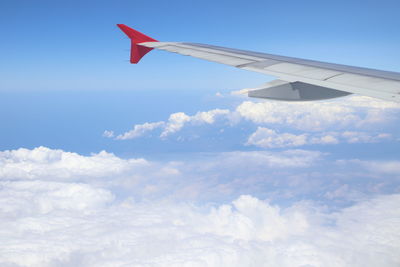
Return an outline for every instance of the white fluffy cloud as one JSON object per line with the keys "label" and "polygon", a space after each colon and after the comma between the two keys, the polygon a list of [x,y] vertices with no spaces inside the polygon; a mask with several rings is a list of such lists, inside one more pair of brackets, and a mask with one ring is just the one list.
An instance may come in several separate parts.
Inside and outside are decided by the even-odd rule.
{"label": "white fluffy cloud", "polygon": [[302,134],[280,133],[274,130],[263,127],[258,127],[256,131],[252,134],[249,137],[246,144],[266,148],[289,147],[295,147],[314,144],[336,144],[340,142],[355,143],[372,143],[384,140],[390,140],[391,135],[386,133],[376,134],[371,134],[364,132],[352,132],[348,131],[342,132],[330,132],[315,134],[316,133],[310,134],[306,133]]}
{"label": "white fluffy cloud", "polygon": [[346,128],[352,126],[363,126],[374,125],[387,122],[394,118],[392,114],[400,109],[400,104],[377,100],[371,98],[358,96],[354,96],[331,101],[301,102],[286,102],[278,101],[254,102],[246,101],[239,105],[236,110],[240,116],[257,124],[281,124],[292,127],[299,130],[314,131],[323,131],[333,127],[336,129]]}
{"label": "white fluffy cloud", "polygon": [[0,210],[3,219],[18,219],[22,217],[36,216],[53,212],[63,212],[67,211],[74,212],[90,212],[91,210],[103,207],[114,200],[113,194],[107,190],[82,183],[44,181],[38,180],[32,181],[1,181],[0,184],[2,189],[0,192]]}
{"label": "white fluffy cloud", "polygon": [[[192,116],[188,116],[188,115],[182,112],[175,113],[171,114],[166,122],[163,121],[151,123],[145,122],[147,123],[134,125],[133,129],[117,136],[115,139],[119,140],[123,140],[132,139],[143,136],[143,135],[156,129],[162,129],[160,136],[161,138],[165,138],[170,135],[179,131],[187,124],[189,123],[193,125],[209,124],[213,124],[218,117],[225,116],[229,114],[229,110],[217,109],[204,112],[199,112]],[[110,138],[114,137],[113,131],[108,131],[106,130],[103,135],[104,136]]]}
{"label": "white fluffy cloud", "polygon": [[[7,211],[2,211],[1,229],[0,262],[4,267],[13,264],[18,266],[255,266],[397,266],[400,262],[398,251],[400,247],[399,225],[400,195],[395,195],[376,198],[370,201],[363,202],[335,213],[317,213],[318,207],[299,204],[286,208],[281,208],[250,196],[242,196],[231,203],[209,208],[208,207],[174,203],[137,203],[127,200],[120,203],[110,201],[110,193],[88,188],[84,190],[78,186],[72,187],[66,184],[59,188],[59,184],[52,190],[46,185],[44,191],[41,187],[15,186],[20,193],[17,197],[30,204],[22,205],[10,204]],[[10,189],[6,187],[2,192],[14,193],[15,188]],[[81,197],[77,198],[70,191],[74,192]],[[24,210],[28,207],[32,208],[28,211]],[[31,190],[34,194],[26,193]]]}
{"label": "white fluffy cloud", "polygon": [[[165,123],[163,122],[147,123],[147,122],[143,124],[134,125],[133,129],[123,134],[117,136],[116,139],[119,140],[123,140],[132,139],[143,136],[145,134],[153,130],[161,127],[165,125]],[[109,135],[105,137],[112,137],[115,135]],[[106,131],[104,132],[108,132],[110,131]]]}
{"label": "white fluffy cloud", "polygon": [[[292,150],[281,152],[231,152],[190,162],[152,162],[142,159],[123,159],[106,152],[85,156],[74,153],[40,147],[32,150],[24,149],[0,152],[0,266],[364,266],[398,266],[400,262],[400,194],[371,196],[344,208],[337,208],[333,211],[310,201],[295,202],[289,205],[277,204],[249,195],[236,196],[234,200],[220,203],[200,202],[195,200],[212,188],[227,190],[226,176],[209,187],[200,186],[200,182],[210,182],[223,172],[230,171],[228,175],[240,175],[234,182],[243,190],[244,180],[257,186],[254,169],[259,169],[261,173],[271,169],[280,170],[281,176],[269,177],[261,175],[260,180],[271,179],[270,186],[283,180],[283,172],[293,168],[295,173],[321,160],[321,153],[301,150]],[[176,201],[166,193],[195,195],[195,199],[186,197]],[[384,170],[397,170],[398,162],[390,162]],[[162,197],[155,199],[143,197],[150,192],[155,192]],[[291,184],[291,190],[296,191],[304,182]],[[313,175],[307,175],[306,182],[315,183]],[[200,179],[191,178],[190,173],[200,173]],[[244,175],[250,171],[249,178]],[[363,164],[352,161],[351,164]]]}
{"label": "white fluffy cloud", "polygon": [[263,127],[258,127],[255,133],[249,136],[247,143],[249,145],[255,145],[261,147],[267,148],[282,147],[290,147],[301,146],[307,144],[308,135],[306,134],[297,135],[288,133],[284,133],[280,134],[273,130]]}
{"label": "white fluffy cloud", "polygon": [[[119,190],[136,194],[137,198],[157,199],[168,196],[172,196],[177,199],[188,199],[195,200],[203,190],[207,190],[207,194],[203,194],[204,198],[212,198],[222,194],[216,185],[226,178],[222,176],[213,180],[204,180],[204,175],[214,175],[222,170],[231,170],[244,173],[262,168],[273,170],[311,167],[323,157],[321,153],[313,151],[297,150],[291,150],[279,152],[255,151],[240,151],[211,154],[204,159],[189,161],[153,162],[141,158],[135,159],[123,159],[105,151],[87,156],[60,150],[55,150],[44,147],[39,147],[31,150],[22,148],[0,152],[0,181],[44,181],[82,183],[89,183],[98,187],[112,187]],[[234,184],[228,187],[234,188]]]}
{"label": "white fluffy cloud", "polygon": [[[377,132],[377,125],[390,125],[389,122],[396,121],[400,108],[398,104],[360,96],[354,96],[331,101],[303,102],[290,102],[270,101],[258,102],[244,101],[233,110],[217,109],[196,113],[192,117],[182,112],[171,114],[167,121],[154,122],[135,125],[131,131],[119,135],[114,139],[123,140],[137,138],[160,128],[160,137],[164,139],[190,125],[215,124],[218,118],[225,126],[234,127],[244,121],[251,122],[258,126],[258,130],[249,136],[246,144],[251,144],[266,148],[285,147],[295,147],[310,144],[335,144],[343,142],[352,143],[369,143],[382,141],[391,138],[390,134]],[[281,132],[274,129],[281,127],[290,128],[295,132],[306,131],[305,133]],[[112,131],[105,131],[103,135],[111,138],[115,136]]]}
{"label": "white fluffy cloud", "polygon": [[97,154],[93,154],[89,157],[70,152],[66,152],[61,150],[55,150],[44,147],[39,147],[32,150],[21,148],[17,150],[9,150],[0,152],[0,179],[16,180],[21,179],[26,179],[69,180],[97,178],[102,177],[117,176],[130,171],[148,166],[149,164],[145,159],[131,159],[125,160],[115,156],[114,154],[103,151]]}

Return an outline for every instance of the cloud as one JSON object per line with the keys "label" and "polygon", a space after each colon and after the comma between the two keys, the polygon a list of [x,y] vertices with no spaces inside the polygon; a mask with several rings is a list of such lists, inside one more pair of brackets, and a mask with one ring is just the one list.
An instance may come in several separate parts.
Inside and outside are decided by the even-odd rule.
{"label": "cloud", "polygon": [[[137,138],[159,129],[162,141],[186,127],[194,127],[206,124],[222,128],[220,132],[223,136],[225,127],[240,128],[246,122],[251,122],[258,129],[248,137],[247,141],[237,141],[249,145],[254,145],[265,148],[296,147],[313,144],[363,143],[371,143],[384,141],[392,138],[391,133],[377,132],[377,128],[381,131],[397,120],[400,108],[398,104],[360,96],[354,96],[330,101],[301,102],[264,101],[258,102],[244,101],[233,110],[221,109],[214,109],[206,111],[200,111],[191,116],[181,112],[171,114],[167,121],[151,122],[136,125],[128,132],[119,135],[114,139],[123,140]],[[103,136],[112,138],[114,135],[112,131],[105,131]],[[185,140],[183,136],[178,140]]]}
{"label": "cloud", "polygon": [[372,143],[377,142],[381,140],[386,140],[391,138],[391,135],[387,133],[382,133],[375,135],[371,135],[367,133],[363,132],[358,132],[346,131],[342,133],[342,137],[346,139],[348,143]]}
{"label": "cloud", "polygon": [[44,147],[39,147],[31,150],[23,148],[15,150],[8,150],[0,152],[0,180],[6,179],[9,180],[18,180],[25,179],[32,180],[37,179],[58,180],[67,180],[86,179],[103,177],[107,177],[111,175],[120,175],[138,169],[145,167],[149,165],[148,161],[141,159],[133,159],[125,160],[115,156],[114,154],[103,151],[89,156],[83,156],[76,153],[68,152],[61,150],[55,150]]}
{"label": "cloud", "polygon": [[296,135],[288,133],[279,134],[275,131],[264,127],[258,127],[255,133],[249,136],[247,143],[249,145],[255,145],[261,147],[267,148],[282,147],[288,147],[301,146],[307,144],[307,138],[308,138],[307,134]]}
{"label": "cloud", "polygon": [[8,181],[4,181],[0,182],[2,188],[0,195],[1,204],[0,209],[1,213],[9,219],[23,217],[36,216],[53,212],[89,212],[95,209],[103,207],[114,200],[113,194],[107,190],[91,186],[87,184],[79,183],[73,183],[33,180],[35,181],[16,181],[12,182]]}
{"label": "cloud", "polygon": [[[120,190],[134,192],[139,198],[159,198],[169,196],[184,199],[195,199],[203,190],[207,190],[208,194],[203,194],[202,198],[217,198],[222,195],[215,186],[223,180],[229,179],[228,170],[250,176],[252,171],[266,168],[270,171],[285,168],[303,168],[311,166],[323,157],[322,153],[316,151],[290,150],[279,152],[255,151],[239,151],[207,154],[206,159],[163,162],[149,161],[141,158],[133,159],[123,159],[105,151],[87,156],[60,150],[55,150],[44,147],[39,147],[31,150],[22,148],[17,150],[11,150],[0,152],[0,181],[36,181],[34,180],[61,182],[88,183],[102,187],[112,186]],[[204,176],[211,175],[215,177],[215,173],[221,173],[225,175],[213,180],[204,180]]]}
{"label": "cloud", "polygon": [[161,133],[160,137],[165,137],[171,134],[181,130],[185,124],[191,120],[191,117],[182,112],[177,113],[171,114],[162,133]]}
{"label": "cloud", "polygon": [[225,152],[218,154],[217,159],[212,161],[208,164],[218,164],[227,167],[237,168],[241,166],[249,168],[251,166],[257,165],[260,166],[267,166],[273,168],[282,168],[305,167],[309,167],[324,156],[319,151],[295,150],[287,150],[280,152],[256,151],[241,151]]}
{"label": "cloud", "polygon": [[258,127],[254,133],[250,135],[247,141],[246,145],[253,145],[264,148],[298,147],[299,146],[317,144],[338,144],[339,142],[356,143],[373,143],[385,140],[391,140],[391,135],[386,133],[376,134],[371,134],[364,132],[354,132],[348,131],[342,132],[330,132],[314,134],[310,134],[306,133],[297,135],[289,133],[278,133],[277,131],[263,127]]}
{"label": "cloud", "polygon": [[182,199],[195,199],[205,188],[209,194],[203,194],[205,198],[215,198],[222,195],[217,188],[213,188],[219,183],[219,179],[226,181],[226,177],[222,176],[216,180],[204,180],[203,175],[214,175],[225,170],[231,170],[237,173],[241,172],[245,173],[256,169],[268,167],[269,170],[285,168],[302,168],[311,166],[322,158],[322,154],[316,151],[292,150],[278,152],[256,151],[240,151],[208,154],[206,159],[163,162],[148,161],[142,158],[130,159],[123,159],[105,151],[87,156],[61,150],[55,150],[44,147],[39,147],[31,150],[22,148],[15,150],[0,151],[0,181],[45,181],[83,183],[89,183],[101,187],[113,187],[119,190],[135,193],[138,198],[160,198],[169,196]]}
{"label": "cloud", "polygon": [[160,136],[162,138],[166,137],[181,130],[187,123],[191,123],[192,125],[213,124],[218,117],[225,116],[229,114],[229,110],[219,109],[209,110],[211,111],[202,112],[198,112],[193,116],[189,116],[182,112],[171,114]]}
{"label": "cloud", "polygon": [[[162,129],[160,136],[161,138],[165,138],[170,135],[180,131],[185,125],[189,123],[192,125],[213,124],[217,118],[229,114],[229,110],[217,109],[203,112],[198,112],[194,115],[190,116],[182,112],[173,113],[169,116],[168,121],[163,121],[150,123],[148,122],[141,124],[134,125],[133,129],[129,131],[119,135],[114,139],[118,140],[125,140],[137,138],[142,136],[156,129]],[[103,134],[104,137],[108,137],[110,138],[114,137],[114,132],[106,130]]]}
{"label": "cloud", "polygon": [[[279,152],[257,151],[239,151],[219,153],[215,155],[205,154],[201,157],[182,161],[154,162],[143,159],[123,159],[105,151],[86,156],[60,150],[40,148],[0,151],[0,266],[246,266],[398,266],[400,262],[400,194],[379,195],[373,194],[357,200],[352,205],[338,206],[321,205],[309,198],[286,203],[285,192],[277,192],[282,203],[254,196],[259,190],[266,191],[271,187],[277,189],[280,183],[293,194],[305,186],[311,186],[320,195],[326,195],[330,200],[329,204],[351,192],[356,193],[350,183],[346,185],[337,181],[338,176],[322,166],[328,176],[319,178],[318,183],[312,165],[321,165],[324,155],[318,151],[290,150]],[[397,171],[398,162],[380,162],[383,169],[392,173]],[[210,198],[210,191],[214,191],[216,195],[228,194],[234,198],[217,202]],[[374,168],[373,161],[343,162],[344,163]],[[336,188],[330,188],[329,181],[339,184]],[[301,175],[302,168],[307,172],[303,179]],[[205,196],[208,201],[197,201]],[[365,185],[372,181],[363,179]],[[248,186],[250,190],[244,195]]]}
{"label": "cloud", "polygon": [[381,160],[368,160],[352,159],[350,160],[337,160],[338,164],[342,165],[347,164],[355,164],[361,166],[368,171],[374,173],[382,175],[387,175],[391,174],[400,177],[400,161],[398,160],[389,160],[385,161]]}
{"label": "cloud", "polygon": [[335,144],[339,143],[339,142],[336,136],[338,134],[334,133],[325,133],[321,136],[317,137],[312,137],[310,142],[312,143],[310,144]]}
{"label": "cloud", "polygon": [[338,100],[328,101],[304,102],[289,102],[275,101],[255,102],[245,101],[236,108],[241,117],[256,124],[263,124],[286,125],[298,130],[311,131],[323,131],[333,127],[336,129],[341,129],[354,126],[359,127],[365,127],[369,125],[375,125],[378,123],[386,123],[396,118],[392,116],[386,116],[398,112],[400,108],[398,104],[385,101],[377,100],[371,98],[358,96],[343,98]]}
{"label": "cloud", "polygon": [[[28,205],[12,205],[2,213],[0,224],[4,230],[0,232],[2,239],[0,246],[0,263],[4,266],[14,264],[19,266],[232,266],[397,266],[400,262],[398,251],[400,246],[399,225],[400,195],[378,197],[332,213],[323,212],[319,207],[300,203],[286,208],[282,208],[245,194],[231,203],[211,207],[194,205],[183,203],[135,203],[128,199],[119,203],[111,199],[109,193],[88,187],[84,190],[75,184],[76,188],[66,184],[58,184],[53,188],[41,184],[30,190],[28,185],[16,185],[2,189],[3,193],[10,195],[11,200],[23,199]],[[72,192],[79,194],[81,198],[75,198]],[[15,195],[16,189],[21,194]]]}
{"label": "cloud", "polygon": [[[123,140],[132,139],[143,136],[145,134],[148,132],[153,131],[153,130],[162,127],[166,123],[162,122],[148,123],[147,122],[143,124],[134,125],[133,129],[123,134],[117,136],[116,139],[119,140]],[[111,136],[106,136],[109,137],[113,137],[113,135]]]}
{"label": "cloud", "polygon": [[105,130],[103,133],[103,137],[112,138],[114,137],[114,132],[112,131]]}

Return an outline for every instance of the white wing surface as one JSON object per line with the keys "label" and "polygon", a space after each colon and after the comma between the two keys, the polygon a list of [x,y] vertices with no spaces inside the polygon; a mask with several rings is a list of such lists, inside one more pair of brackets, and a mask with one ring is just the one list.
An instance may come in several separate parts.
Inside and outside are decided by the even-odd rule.
{"label": "white wing surface", "polygon": [[[342,96],[353,93],[369,96],[400,103],[400,73],[392,72],[335,64],[290,57],[248,51],[195,43],[167,42],[158,42],[151,38],[147,41],[141,35],[140,42],[134,44],[145,49],[144,54],[139,55],[138,60],[136,54],[136,62],[132,62],[132,53],[131,58],[131,63],[137,63],[143,55],[152,49],[157,49],[202,59],[277,77],[279,79],[248,92],[250,97],[267,98],[291,101],[318,100]],[[128,34],[132,41],[133,47],[135,37]]]}

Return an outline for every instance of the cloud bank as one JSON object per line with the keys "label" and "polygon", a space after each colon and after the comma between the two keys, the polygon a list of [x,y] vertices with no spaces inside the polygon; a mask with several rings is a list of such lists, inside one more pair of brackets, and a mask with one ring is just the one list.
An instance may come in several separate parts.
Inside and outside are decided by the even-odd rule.
{"label": "cloud bank", "polygon": [[263,127],[258,127],[254,133],[250,135],[246,144],[266,148],[296,147],[300,146],[318,144],[322,144],[326,145],[330,144],[347,143],[375,143],[391,139],[391,135],[386,133],[374,134],[370,134],[366,132],[356,132],[352,131],[336,132],[328,132],[316,134],[310,134],[306,133],[295,135],[297,134],[285,133],[278,133],[277,131]]}
{"label": "cloud bank", "polygon": [[[385,127],[398,120],[400,108],[398,104],[378,100],[360,96],[353,96],[332,101],[314,102],[288,102],[270,101],[258,102],[244,101],[233,110],[221,109],[216,109],[200,112],[192,116],[186,114],[182,112],[171,114],[167,121],[151,122],[134,125],[132,130],[118,135],[114,139],[121,140],[139,138],[156,130],[160,131],[159,137],[163,140],[179,132],[186,127],[200,126],[205,124],[214,125],[222,129],[236,127],[240,129],[240,125],[247,122],[256,126],[257,130],[248,136],[247,141],[243,139],[242,144],[258,146],[264,148],[289,147],[297,147],[306,145],[319,144],[331,145],[341,143],[370,143],[386,141],[392,138],[391,134],[384,131]],[[114,133],[106,130],[103,135],[110,138],[114,138]]]}
{"label": "cloud bank", "polygon": [[[189,195],[206,192],[199,182],[213,180],[224,169],[232,169],[228,176],[238,175],[242,182],[257,184],[256,169],[260,169],[261,179],[269,179],[264,172],[268,170],[276,170],[270,186],[284,180],[284,173],[293,170],[292,174],[305,172],[324,157],[321,153],[301,150],[291,150],[280,152],[232,152],[220,154],[211,158],[177,162],[155,162],[143,159],[123,159],[105,151],[87,156],[43,147],[33,149],[22,149],[0,152],[0,266],[398,266],[400,262],[400,194],[372,194],[349,205],[332,209],[311,200],[298,200],[287,205],[274,203],[269,200],[247,194],[239,194],[231,200],[217,203],[172,198],[170,192],[172,188],[180,188],[172,194]],[[383,169],[377,168],[376,173],[397,169],[398,162],[380,163]],[[294,192],[303,183],[300,177],[293,177],[286,181]],[[367,163],[361,160],[342,160],[339,165],[354,164],[367,167]],[[212,186],[228,192],[226,176]],[[201,180],[189,175],[195,172],[201,173]],[[308,183],[314,183],[313,177],[308,175]],[[244,184],[239,184],[236,188],[244,188]],[[233,177],[233,184],[240,182]],[[247,177],[242,175],[251,169]],[[151,194],[159,196],[151,198]]]}

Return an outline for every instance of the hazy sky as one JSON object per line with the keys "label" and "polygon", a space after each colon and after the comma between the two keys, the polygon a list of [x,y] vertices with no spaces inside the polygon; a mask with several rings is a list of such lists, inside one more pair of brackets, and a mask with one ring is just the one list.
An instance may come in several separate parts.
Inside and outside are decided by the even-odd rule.
{"label": "hazy sky", "polygon": [[0,6],[0,224],[0,266],[400,266],[400,105],[357,95],[326,101],[292,103],[251,99],[230,92],[267,83],[272,77],[160,51],[152,51],[137,65],[129,64],[129,41],[115,24],[124,23],[158,40],[197,42],[400,72],[399,2],[393,1],[176,1],[1,1]]}

